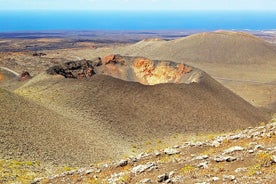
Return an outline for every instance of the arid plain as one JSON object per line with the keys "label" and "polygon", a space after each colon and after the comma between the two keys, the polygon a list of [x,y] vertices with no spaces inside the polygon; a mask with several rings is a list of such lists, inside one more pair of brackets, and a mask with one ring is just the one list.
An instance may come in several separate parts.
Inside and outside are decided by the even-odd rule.
{"label": "arid plain", "polygon": [[[0,157],[1,170],[0,183],[20,182],[51,183],[123,183],[169,182],[178,183],[228,182],[251,183],[257,181],[268,183],[275,183],[276,141],[275,129],[276,97],[276,31],[261,31],[249,32],[227,31],[202,32],[196,31],[153,31],[151,32],[71,32],[25,33],[3,34],[0,43],[0,118],[1,122]],[[137,171],[138,166],[146,169]],[[239,168],[244,171],[235,172]]]}

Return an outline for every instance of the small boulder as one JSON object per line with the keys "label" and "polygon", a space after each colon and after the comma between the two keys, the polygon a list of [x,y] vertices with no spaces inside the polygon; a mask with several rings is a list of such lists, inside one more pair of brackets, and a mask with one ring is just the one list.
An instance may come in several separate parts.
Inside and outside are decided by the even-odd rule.
{"label": "small boulder", "polygon": [[214,161],[218,162],[222,162],[226,161],[227,162],[231,162],[237,160],[237,158],[235,157],[229,156],[225,156],[219,155],[221,156],[216,156],[214,159]]}
{"label": "small boulder", "polygon": [[276,156],[274,154],[271,159],[272,163],[276,163]]}
{"label": "small boulder", "polygon": [[158,176],[158,177],[157,181],[160,182],[164,182],[169,179],[169,175],[168,177],[167,173],[165,173],[163,174]]}
{"label": "small boulder", "polygon": [[139,165],[135,167],[130,171],[135,174],[139,174],[144,172],[149,169],[156,167],[156,164],[154,163],[148,163],[144,165]]}
{"label": "small boulder", "polygon": [[128,160],[121,160],[118,164],[117,166],[119,167],[123,167],[127,165],[128,164]]}
{"label": "small boulder", "polygon": [[240,146],[236,146],[229,148],[223,151],[224,154],[228,154],[233,152],[240,151],[244,150],[244,148]]}
{"label": "small boulder", "polygon": [[178,154],[181,152],[179,150],[171,148],[166,148],[164,151],[165,154],[170,155]]}

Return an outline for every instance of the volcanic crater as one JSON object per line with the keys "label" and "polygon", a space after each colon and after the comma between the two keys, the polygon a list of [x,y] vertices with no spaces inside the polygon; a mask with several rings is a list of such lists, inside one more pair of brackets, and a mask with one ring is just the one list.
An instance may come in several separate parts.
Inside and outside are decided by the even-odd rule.
{"label": "volcanic crater", "polygon": [[63,76],[66,78],[75,78],[75,79],[91,77],[96,74],[106,75],[123,80],[127,81],[138,82],[145,85],[152,85],[164,83],[183,83],[188,84],[194,82],[199,82],[202,75],[201,71],[185,64],[172,62],[173,61],[156,60],[152,60],[142,57],[133,57],[117,55],[109,55],[102,59],[98,58],[91,60],[70,61],[63,64],[54,66],[48,69],[46,73],[53,75],[58,74]]}

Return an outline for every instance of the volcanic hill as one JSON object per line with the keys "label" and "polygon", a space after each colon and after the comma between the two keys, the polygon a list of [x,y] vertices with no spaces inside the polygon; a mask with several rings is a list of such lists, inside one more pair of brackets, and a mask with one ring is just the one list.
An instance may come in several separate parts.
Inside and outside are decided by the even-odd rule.
{"label": "volcanic hill", "polygon": [[[21,97],[1,89],[1,123],[1,136],[2,140],[1,149],[3,155],[7,155],[12,152],[11,157],[33,158],[49,162],[83,165],[109,158],[118,158],[125,154],[130,154],[133,145],[168,138],[176,134],[182,134],[187,135],[201,133],[222,132],[254,126],[260,122],[268,119],[266,115],[221,85],[204,72],[188,65],[175,63],[170,61],[155,61],[140,57],[126,57],[118,55],[112,55],[101,59],[74,61],[51,67],[45,72],[32,78],[15,92]],[[15,154],[14,150],[18,150],[21,156]]]}
{"label": "volcanic hill", "polygon": [[194,63],[198,62],[205,63],[218,63],[241,64],[256,64],[275,63],[276,53],[276,47],[270,43],[250,34],[242,32],[220,31],[212,32],[200,33],[177,39],[168,41],[157,39],[151,39],[143,40],[135,44],[115,49],[113,52],[125,55],[138,56],[143,56],[155,59],[165,59],[179,62]]}

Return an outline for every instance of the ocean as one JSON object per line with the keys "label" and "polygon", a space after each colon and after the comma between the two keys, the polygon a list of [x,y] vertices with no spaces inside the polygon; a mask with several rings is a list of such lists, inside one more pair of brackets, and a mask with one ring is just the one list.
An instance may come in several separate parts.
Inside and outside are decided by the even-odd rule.
{"label": "ocean", "polygon": [[276,30],[276,12],[257,12],[250,11],[246,12],[238,11],[202,11],[204,12],[196,11],[154,11],[150,12],[144,11],[137,11],[133,12],[129,11],[80,11],[44,11],[0,11],[0,32],[32,31],[55,30],[185,30],[216,30],[220,29],[229,30]]}

